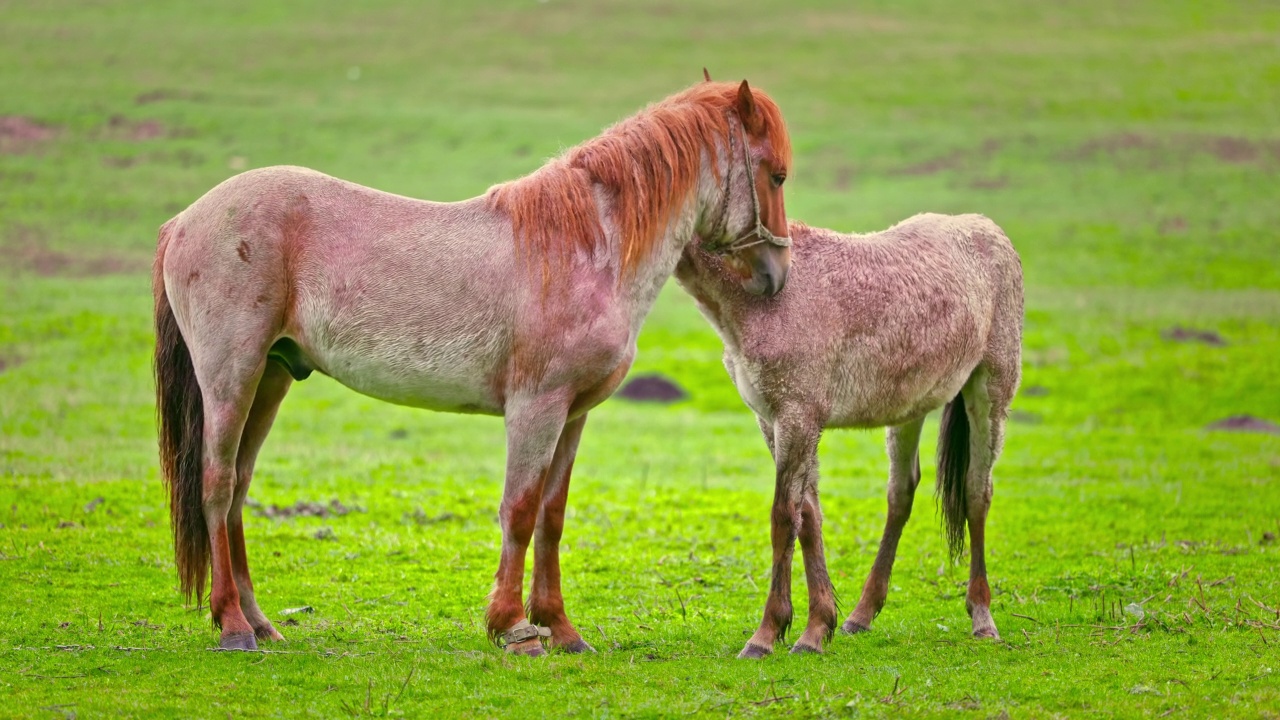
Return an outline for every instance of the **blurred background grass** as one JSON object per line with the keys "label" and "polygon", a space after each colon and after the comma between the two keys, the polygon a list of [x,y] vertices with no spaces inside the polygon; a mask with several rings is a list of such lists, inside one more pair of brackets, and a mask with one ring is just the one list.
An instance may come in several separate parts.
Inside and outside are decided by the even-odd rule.
{"label": "blurred background grass", "polygon": [[[163,648],[157,655],[46,654],[0,649],[0,662],[34,675],[85,675],[56,684],[0,672],[21,714],[73,697],[83,710],[267,713],[269,698],[333,715],[422,662],[438,682],[414,681],[403,703],[420,713],[442,706],[481,715],[569,708],[574,714],[686,712],[992,714],[1264,713],[1280,693],[1261,672],[1280,646],[1231,609],[1280,601],[1267,534],[1280,531],[1279,440],[1267,434],[1205,432],[1206,424],[1234,414],[1280,422],[1276,359],[1280,354],[1280,6],[1266,2],[649,2],[493,2],[489,3],[0,2],[0,562],[2,648],[121,644]],[[1024,388],[997,475],[990,562],[1004,647],[970,645],[960,636],[962,570],[947,568],[925,491],[903,542],[894,592],[872,638],[838,639],[818,666],[777,658],[761,669],[729,662],[763,603],[772,474],[754,423],[721,368],[719,342],[679,290],[667,288],[646,327],[634,373],[662,372],[692,395],[672,408],[609,401],[592,415],[578,462],[564,557],[569,613],[606,654],[518,668],[493,659],[474,625],[496,561],[493,519],[503,465],[500,421],[411,411],[361,398],[320,377],[294,387],[263,455],[252,496],[268,504],[338,497],[367,511],[327,520],[249,520],[251,558],[266,611],[310,602],[318,611],[287,633],[302,656],[269,656],[271,675],[208,654],[204,619],[178,605],[153,447],[149,267],[157,226],[224,178],[248,168],[293,163],[405,195],[447,201],[477,195],[642,107],[698,80],[705,65],[716,79],[747,79],[774,95],[787,115],[797,154],[787,193],[790,217],[845,231],[874,231],[920,211],[986,213],[1005,228],[1024,259],[1027,293]],[[879,433],[832,433],[822,447],[829,555],[839,591],[852,604],[879,537],[885,467]],[[1113,622],[1103,605],[1148,599],[1164,627],[1102,641],[1076,626]],[[1174,326],[1215,333],[1224,344],[1167,340]],[[374,655],[331,665],[318,657],[355,646]],[[898,705],[876,703],[898,676],[908,689]],[[755,705],[774,685],[804,700]],[[1188,565],[1213,612],[1196,610]],[[184,700],[168,694],[176,671]]]}

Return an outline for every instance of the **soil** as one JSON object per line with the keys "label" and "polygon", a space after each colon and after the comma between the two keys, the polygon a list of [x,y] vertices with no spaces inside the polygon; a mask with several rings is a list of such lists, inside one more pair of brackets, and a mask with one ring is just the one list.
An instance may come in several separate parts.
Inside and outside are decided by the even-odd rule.
{"label": "soil", "polygon": [[1237,415],[1228,417],[1210,424],[1205,428],[1211,430],[1237,431],[1244,432],[1256,432],[1280,435],[1280,426],[1269,421],[1248,415]]}
{"label": "soil", "polygon": [[683,400],[689,397],[688,393],[672,381],[660,375],[653,374],[634,378],[628,381],[618,392],[618,396],[635,401],[668,403]]}

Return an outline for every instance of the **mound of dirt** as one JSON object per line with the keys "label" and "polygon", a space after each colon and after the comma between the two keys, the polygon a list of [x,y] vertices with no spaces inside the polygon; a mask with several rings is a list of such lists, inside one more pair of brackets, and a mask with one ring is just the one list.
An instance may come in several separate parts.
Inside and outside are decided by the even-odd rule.
{"label": "mound of dirt", "polygon": [[1205,429],[1214,430],[1246,432],[1258,432],[1272,434],[1280,434],[1280,426],[1269,421],[1248,415],[1234,415],[1210,424]]}
{"label": "mound of dirt", "polygon": [[1229,343],[1217,332],[1210,330],[1202,330],[1177,326],[1162,331],[1161,335],[1165,340],[1179,342],[1198,342],[1214,346],[1224,346]]}
{"label": "mound of dirt", "polygon": [[683,400],[689,397],[688,393],[672,381],[660,375],[654,374],[634,378],[628,381],[617,393],[619,397],[635,401],[668,403]]}

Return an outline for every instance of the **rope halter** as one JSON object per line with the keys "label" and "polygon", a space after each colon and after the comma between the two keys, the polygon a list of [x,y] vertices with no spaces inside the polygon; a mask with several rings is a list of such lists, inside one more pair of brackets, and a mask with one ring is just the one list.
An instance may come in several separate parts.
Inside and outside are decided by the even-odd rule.
{"label": "rope halter", "polygon": [[[743,123],[737,122],[741,141],[744,171],[749,185],[755,227],[746,229],[733,240],[725,244],[706,249],[720,255],[738,252],[750,247],[765,243],[779,247],[790,247],[792,243],[791,237],[780,237],[773,234],[762,222],[760,206],[751,161],[748,143]],[[721,222],[727,225],[727,219],[732,183],[728,182],[726,186],[722,205]]]}

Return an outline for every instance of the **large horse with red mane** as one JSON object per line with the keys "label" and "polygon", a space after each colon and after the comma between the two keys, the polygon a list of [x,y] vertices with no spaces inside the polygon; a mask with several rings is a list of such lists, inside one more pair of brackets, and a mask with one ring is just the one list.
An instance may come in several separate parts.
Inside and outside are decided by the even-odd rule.
{"label": "large horse with red mane", "polygon": [[[274,167],[246,172],[224,181],[161,227],[154,269],[157,386],[162,469],[169,491],[176,560],[183,591],[200,603],[210,580],[209,604],[224,648],[253,649],[259,639],[282,639],[255,601],[241,516],[257,455],[289,386],[317,371],[375,399],[443,411],[502,415],[507,433],[507,470],[500,510],[502,550],[487,613],[488,632],[510,652],[537,656],[547,644],[573,653],[590,649],[564,613],[558,557],[571,469],[588,411],[612,394],[631,366],[638,333],[660,290],[691,242],[724,253],[744,288],[755,294],[775,295],[785,282],[790,260],[782,185],[792,161],[788,133],[776,103],[746,83],[701,83],[629,117],[522,178],[460,203],[429,202],[385,193],[302,168]],[[532,541],[535,555],[530,595],[523,599],[526,551]]]}

